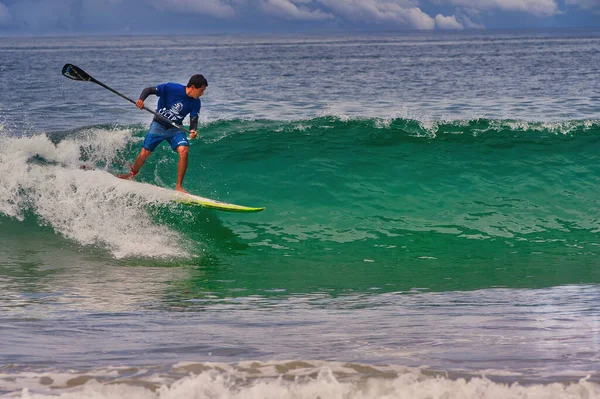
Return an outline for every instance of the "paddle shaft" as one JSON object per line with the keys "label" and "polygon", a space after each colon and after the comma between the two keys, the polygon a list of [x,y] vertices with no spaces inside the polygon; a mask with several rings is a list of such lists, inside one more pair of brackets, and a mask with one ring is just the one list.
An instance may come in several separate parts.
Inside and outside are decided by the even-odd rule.
{"label": "paddle shaft", "polygon": [[[181,126],[176,124],[162,115],[144,106],[143,109],[149,112],[158,117],[162,120],[168,123],[172,126],[187,134],[191,133]],[[130,102],[136,105],[136,101],[133,100],[124,95],[108,86],[101,82],[90,76],[90,81],[91,81],[101,86],[117,95]]]}

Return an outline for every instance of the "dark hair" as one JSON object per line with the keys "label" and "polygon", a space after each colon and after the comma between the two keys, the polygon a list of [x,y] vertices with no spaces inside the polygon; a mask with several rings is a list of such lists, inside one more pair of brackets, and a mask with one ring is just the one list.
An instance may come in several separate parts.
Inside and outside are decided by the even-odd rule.
{"label": "dark hair", "polygon": [[198,88],[209,85],[205,77],[201,74],[196,74],[191,77],[188,82],[187,87],[196,86],[194,87]]}

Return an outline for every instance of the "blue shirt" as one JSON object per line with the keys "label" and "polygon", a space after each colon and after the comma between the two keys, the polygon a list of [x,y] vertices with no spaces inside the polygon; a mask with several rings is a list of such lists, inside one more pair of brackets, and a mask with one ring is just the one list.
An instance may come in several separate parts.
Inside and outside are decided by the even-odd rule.
{"label": "blue shirt", "polygon": [[198,116],[201,106],[200,99],[195,99],[186,95],[186,86],[176,83],[165,83],[156,87],[159,98],[156,111],[163,116],[180,126],[185,118],[189,113],[191,117]]}

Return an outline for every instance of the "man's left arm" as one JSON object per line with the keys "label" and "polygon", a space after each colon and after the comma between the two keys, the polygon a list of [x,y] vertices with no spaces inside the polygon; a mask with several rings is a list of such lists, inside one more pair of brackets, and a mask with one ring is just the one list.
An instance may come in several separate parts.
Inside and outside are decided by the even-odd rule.
{"label": "man's left arm", "polygon": [[190,139],[195,139],[197,136],[197,131],[198,119],[199,119],[198,115],[194,116],[190,116]]}
{"label": "man's left arm", "polygon": [[190,139],[195,139],[197,136],[197,130],[200,108],[201,110],[201,104],[200,100],[196,100],[196,105],[195,103],[193,109],[190,115]]}

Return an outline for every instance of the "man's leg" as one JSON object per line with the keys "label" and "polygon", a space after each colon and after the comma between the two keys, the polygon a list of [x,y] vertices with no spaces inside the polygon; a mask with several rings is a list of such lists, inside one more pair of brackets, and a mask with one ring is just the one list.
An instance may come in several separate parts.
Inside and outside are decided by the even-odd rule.
{"label": "man's leg", "polygon": [[183,181],[186,171],[188,163],[188,146],[179,145],[176,150],[179,154],[178,170],[176,190],[183,192],[188,192],[183,189],[182,185]]}
{"label": "man's leg", "polygon": [[142,148],[135,161],[131,171],[135,174],[137,174],[147,159],[151,154],[152,152],[144,148]]}
{"label": "man's leg", "polygon": [[138,172],[152,152],[144,148],[142,148],[135,161],[133,166],[131,168],[131,172],[128,174],[123,174],[116,176],[123,179],[132,179]]}

